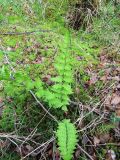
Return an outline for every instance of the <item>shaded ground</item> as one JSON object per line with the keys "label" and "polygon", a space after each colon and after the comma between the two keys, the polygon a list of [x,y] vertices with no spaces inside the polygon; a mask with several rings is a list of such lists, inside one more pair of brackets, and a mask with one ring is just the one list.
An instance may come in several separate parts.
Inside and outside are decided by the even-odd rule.
{"label": "shaded ground", "polygon": [[[41,102],[48,111],[53,115],[59,119],[68,118],[74,123],[78,129],[79,135],[79,144],[74,154],[74,159],[97,159],[116,160],[120,159],[120,62],[119,43],[118,39],[111,45],[106,47],[98,41],[96,40],[96,36],[89,32],[77,32],[70,30],[71,35],[72,53],[75,59],[75,63],[74,68],[75,72],[74,77],[75,81],[73,85],[73,89],[74,93],[71,97],[71,101],[67,112],[63,113],[60,111],[49,109],[48,104]],[[54,131],[56,130],[56,124],[53,119],[51,119],[37,103],[30,93],[26,91],[15,85],[11,85],[1,80],[0,83],[0,118],[1,116],[0,125],[0,134],[1,160],[7,159],[14,160],[20,159],[22,157],[35,160],[40,159],[54,159],[58,160],[60,156],[54,135]],[[31,21],[29,16],[26,17],[28,23],[27,23],[9,7],[9,12],[6,14],[5,19],[1,18],[0,34],[0,60],[1,72],[8,68],[11,76],[15,72],[19,71],[23,73],[27,73],[30,77],[32,79],[39,76],[48,88],[51,84],[52,86],[50,78],[56,74],[56,73],[53,67],[54,58],[61,52],[59,44],[62,44],[62,39],[64,39],[67,29],[57,22],[53,23],[44,21],[40,25],[35,16]],[[45,32],[41,32],[41,28]],[[5,16],[1,14],[1,17]]]}

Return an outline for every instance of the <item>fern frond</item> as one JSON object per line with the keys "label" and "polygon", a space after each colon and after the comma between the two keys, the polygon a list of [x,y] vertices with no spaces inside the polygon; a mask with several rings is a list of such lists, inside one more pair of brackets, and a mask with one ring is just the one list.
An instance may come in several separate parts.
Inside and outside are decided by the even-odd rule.
{"label": "fern frond", "polygon": [[73,153],[76,145],[77,143],[77,132],[75,126],[71,123],[69,122],[71,121],[66,119],[64,120],[63,121],[59,123],[58,129],[56,135],[57,135],[59,148],[61,155],[64,160],[71,160],[72,158]]}
{"label": "fern frond", "polygon": [[[68,35],[67,35],[64,42],[62,46],[60,46],[61,53],[56,57],[54,64],[54,66],[56,70],[57,76],[50,79],[54,82],[54,85],[48,88],[47,90],[42,87],[41,84],[39,85],[38,90],[36,94],[39,98],[44,98],[42,99],[49,103],[49,106],[55,108],[61,108],[65,111],[67,110],[67,106],[69,103],[69,97],[71,93],[72,95],[72,90],[71,85],[73,81],[73,59],[70,52],[68,47],[69,39]],[[44,94],[43,92],[44,89]]]}
{"label": "fern frond", "polygon": [[[72,92],[71,84],[73,80],[73,72],[71,63],[72,59],[70,55],[70,53],[63,53],[65,52],[61,53],[57,58],[57,61],[55,63],[55,65],[54,65],[58,74],[58,76],[54,78],[52,78],[52,80],[55,84],[52,86],[51,91],[56,95],[57,93],[57,102],[55,106],[55,104],[53,105],[54,102],[51,101],[52,106],[55,108],[61,108],[61,106],[63,110],[67,110],[67,107],[66,107],[69,103],[69,95],[73,93]],[[58,62],[58,58],[59,56],[59,60]]]}

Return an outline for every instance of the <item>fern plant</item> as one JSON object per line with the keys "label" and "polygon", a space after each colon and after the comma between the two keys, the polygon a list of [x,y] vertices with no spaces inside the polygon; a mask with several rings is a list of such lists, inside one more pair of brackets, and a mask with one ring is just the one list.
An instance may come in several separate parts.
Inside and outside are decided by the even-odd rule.
{"label": "fern plant", "polygon": [[[74,60],[72,56],[68,47],[69,39],[68,35],[67,35],[62,46],[60,46],[60,51],[61,51],[56,58],[54,63],[54,67],[56,70],[57,76],[50,79],[52,80],[54,84],[46,89],[44,83],[39,79],[41,78],[35,78],[31,79],[28,71],[17,71],[14,73],[12,73],[12,78],[7,68],[3,67],[0,75],[0,79],[8,82],[6,83],[5,87],[5,93],[6,93],[10,96],[23,101],[27,95],[27,94],[30,90],[34,90],[37,97],[48,103],[50,107],[57,108],[61,108],[65,111],[67,110],[67,106],[69,103],[69,97],[72,93],[72,87],[71,87],[73,80],[73,66]],[[64,160],[69,160],[72,158],[72,154],[75,148],[77,141],[77,132],[75,127],[70,121],[65,119],[66,120],[64,120],[58,124],[58,129],[56,134],[58,139],[58,143],[61,154]]]}
{"label": "fern plant", "polygon": [[72,72],[71,59],[69,54],[64,52],[63,53],[59,55],[56,59],[55,67],[57,71],[58,75],[58,76],[51,79],[55,84],[50,88],[50,91],[48,91],[47,90],[46,95],[47,93],[46,98],[49,103],[51,107],[52,106],[55,108],[62,108],[63,110],[67,110],[66,106],[69,104],[69,96],[72,92],[71,86],[72,78],[72,74],[73,76]]}
{"label": "fern plant", "polygon": [[65,41],[64,39],[64,43],[61,47],[60,45],[61,52],[56,58],[54,65],[54,66],[56,70],[57,76],[50,79],[53,81],[54,85],[47,90],[46,89],[45,98],[47,102],[48,102],[51,107],[56,108],[61,108],[65,111],[67,110],[67,106],[69,103],[69,96],[72,92],[71,83],[72,85],[73,77],[73,71],[72,67],[73,59],[68,49],[68,37],[67,35]]}
{"label": "fern plant", "polygon": [[71,123],[69,122],[71,121],[66,119],[64,120],[63,121],[59,123],[58,129],[56,133],[58,140],[59,149],[61,153],[62,158],[65,160],[71,160],[72,158],[73,152],[77,143],[77,132],[75,126]]}
{"label": "fern plant", "polygon": [[[71,85],[73,81],[73,63],[74,61],[68,49],[68,43],[69,39],[68,35],[67,35],[63,45],[59,47],[61,48],[61,52],[57,57],[54,64],[55,70],[56,68],[57,76],[53,78],[50,79],[54,82],[54,85],[48,89],[44,91],[43,95],[41,96],[41,90],[38,90],[36,94],[39,98],[43,98],[42,97],[43,96],[45,100],[50,104],[48,105],[54,108],[61,108],[65,111],[67,110],[67,106],[69,103],[69,95],[72,94],[72,90]],[[64,160],[70,160],[72,157],[73,152],[75,148],[77,141],[77,132],[75,126],[69,122],[71,121],[66,119],[59,123],[58,129],[56,134],[58,139],[58,143],[61,155]]]}

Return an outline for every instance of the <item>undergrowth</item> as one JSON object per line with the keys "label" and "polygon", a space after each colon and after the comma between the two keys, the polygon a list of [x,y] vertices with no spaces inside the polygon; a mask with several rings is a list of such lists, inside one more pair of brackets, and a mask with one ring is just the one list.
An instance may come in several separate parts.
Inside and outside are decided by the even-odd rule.
{"label": "undergrowth", "polygon": [[[85,70],[94,67],[95,69],[99,62],[99,54],[103,45],[116,45],[119,37],[118,33],[119,27],[119,15],[118,11],[119,6],[115,9],[112,2],[100,9],[97,17],[93,17],[92,24],[90,24],[91,28],[88,27],[84,32],[82,28],[77,32],[69,28],[69,35],[65,33],[68,33],[68,29],[64,22],[66,14],[68,10],[68,2],[54,1],[42,1],[41,6],[39,1],[22,1],[10,1],[0,1],[0,19],[1,27],[0,25],[1,32],[7,33],[10,32],[21,32],[32,31],[41,29],[50,30],[47,32],[35,32],[34,34],[10,35],[5,36],[1,34],[0,37],[0,80],[2,96],[4,99],[5,105],[2,112],[2,116],[0,120],[0,132],[14,132],[21,135],[27,135],[37,126],[37,133],[41,133],[41,139],[38,139],[41,143],[51,137],[58,126],[57,134],[58,142],[62,157],[66,160],[71,159],[77,142],[77,134],[79,139],[82,141],[81,137],[82,133],[77,133],[76,129],[72,122],[76,121],[79,115],[79,109],[74,105],[74,101],[79,103],[80,102],[85,105],[89,103],[93,105],[100,101],[99,97],[94,95],[94,86],[89,86],[88,83],[90,79],[90,75]],[[40,108],[33,98],[30,91],[32,91],[39,100],[58,120],[57,124],[48,116],[46,119],[44,111]],[[104,124],[91,131],[89,129],[87,133],[94,134],[108,133],[115,127],[111,124]],[[94,118],[98,117],[92,113],[82,122],[87,125]],[[99,81],[96,83],[96,88],[102,87],[105,85]],[[103,148],[97,156],[101,156],[105,155],[105,151]],[[1,158],[10,159],[13,155],[12,153]],[[75,5],[75,2],[69,1],[69,5]],[[83,113],[87,114],[86,108]],[[70,129],[72,134],[68,134]],[[60,6],[59,9],[55,6]]]}

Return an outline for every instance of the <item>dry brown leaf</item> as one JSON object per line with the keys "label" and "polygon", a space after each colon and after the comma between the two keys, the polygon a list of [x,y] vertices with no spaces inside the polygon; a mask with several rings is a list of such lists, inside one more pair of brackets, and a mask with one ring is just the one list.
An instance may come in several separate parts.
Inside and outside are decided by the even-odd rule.
{"label": "dry brown leaf", "polygon": [[96,146],[100,143],[100,139],[99,139],[96,137],[94,137],[94,141],[93,139],[94,143],[95,147]]}
{"label": "dry brown leaf", "polygon": [[108,134],[103,134],[99,136],[100,142],[101,143],[103,144],[109,142],[110,138],[110,135]]}
{"label": "dry brown leaf", "polygon": [[110,108],[111,102],[111,95],[108,95],[106,98],[104,103],[106,107],[107,106],[109,108]]}
{"label": "dry brown leaf", "polygon": [[107,76],[105,75],[101,77],[100,80],[105,82],[106,80],[107,82]]}
{"label": "dry brown leaf", "polygon": [[114,95],[111,102],[112,105],[118,105],[120,102],[120,96],[116,94],[114,94]]}
{"label": "dry brown leaf", "polygon": [[98,80],[98,78],[97,74],[93,74],[90,79],[89,84],[90,85],[95,84]]}
{"label": "dry brown leaf", "polygon": [[120,81],[120,77],[118,76],[114,76],[116,77],[107,77],[107,80],[112,80],[120,82],[118,81]]}
{"label": "dry brown leaf", "polygon": [[103,63],[107,62],[107,58],[106,51],[102,51],[101,55],[100,56],[100,60],[102,63],[105,62]]}

